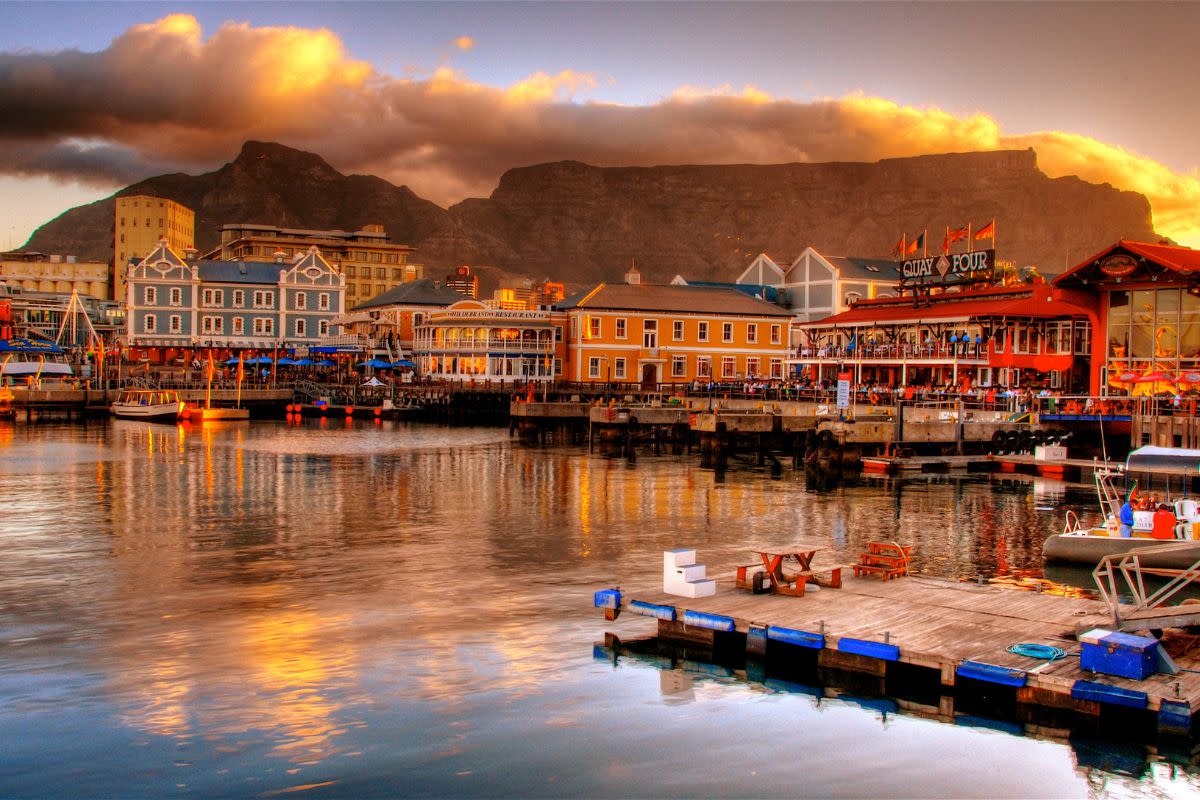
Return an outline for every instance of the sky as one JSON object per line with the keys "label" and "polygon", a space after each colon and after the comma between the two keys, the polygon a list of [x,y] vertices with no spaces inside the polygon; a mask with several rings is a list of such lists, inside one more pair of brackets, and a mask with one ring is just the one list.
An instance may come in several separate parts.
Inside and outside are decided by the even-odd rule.
{"label": "sky", "polygon": [[205,173],[234,158],[245,139],[274,141],[318,153],[342,172],[375,174],[444,206],[470,196],[487,196],[510,167],[570,158],[602,166],[672,164],[866,161],[930,153],[1034,147],[1042,170],[1053,177],[1073,175],[1147,195],[1159,233],[1200,248],[1200,96],[1199,3],[436,3],[136,3],[0,3],[0,245],[17,247],[40,225],[74,206],[99,199],[134,181],[166,172]]}

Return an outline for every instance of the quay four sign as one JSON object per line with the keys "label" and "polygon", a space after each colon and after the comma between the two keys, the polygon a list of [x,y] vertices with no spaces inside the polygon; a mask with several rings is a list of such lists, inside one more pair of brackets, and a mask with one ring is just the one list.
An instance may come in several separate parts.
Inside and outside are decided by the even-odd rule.
{"label": "quay four sign", "polygon": [[903,262],[901,272],[905,282],[929,283],[940,282],[948,283],[969,280],[984,280],[990,278],[993,272],[995,263],[995,249],[989,249],[964,253],[911,259]]}

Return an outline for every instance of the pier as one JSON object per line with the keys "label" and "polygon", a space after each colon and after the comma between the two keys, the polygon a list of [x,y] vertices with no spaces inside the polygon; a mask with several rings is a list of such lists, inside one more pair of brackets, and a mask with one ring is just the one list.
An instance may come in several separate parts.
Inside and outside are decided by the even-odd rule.
{"label": "pier", "polygon": [[[593,602],[613,621],[621,614],[656,619],[658,636],[664,640],[741,652],[753,659],[813,657],[820,668],[860,673],[883,681],[890,677],[921,680],[945,693],[973,688],[1005,695],[1010,703],[1103,719],[1107,714],[1137,712],[1160,732],[1191,735],[1200,703],[1200,654],[1189,652],[1175,659],[1182,670],[1173,675],[1157,673],[1141,680],[1099,674],[1081,668],[1078,634],[1096,628],[1113,628],[1108,605],[1098,600],[912,576],[888,580],[850,575],[845,568],[838,588],[809,589],[802,597],[757,593],[737,588],[734,574],[717,577],[715,594],[690,599],[664,593],[660,587],[597,591]],[[1016,644],[1047,645],[1065,650],[1065,657],[1049,660],[1015,654],[1007,649]]]}

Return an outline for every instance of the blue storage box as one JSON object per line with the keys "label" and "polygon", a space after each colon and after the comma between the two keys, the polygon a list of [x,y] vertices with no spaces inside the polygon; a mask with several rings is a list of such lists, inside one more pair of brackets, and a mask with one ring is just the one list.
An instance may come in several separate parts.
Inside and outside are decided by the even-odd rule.
{"label": "blue storage box", "polygon": [[1094,629],[1080,636],[1082,669],[1103,674],[1141,680],[1157,672],[1157,639],[1099,629]]}

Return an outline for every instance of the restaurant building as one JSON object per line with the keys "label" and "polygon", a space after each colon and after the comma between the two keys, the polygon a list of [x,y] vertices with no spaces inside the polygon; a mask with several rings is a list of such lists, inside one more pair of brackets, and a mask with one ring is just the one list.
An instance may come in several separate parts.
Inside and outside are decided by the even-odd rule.
{"label": "restaurant building", "polygon": [[900,297],[856,301],[848,310],[822,320],[800,324],[802,341],[789,362],[799,372],[817,380],[834,380],[838,372],[851,371],[857,384],[903,385],[1029,387],[1087,393],[1093,371],[1092,335],[1097,326],[1094,295],[1048,285],[1041,281],[994,286],[994,250],[971,253],[918,259],[901,263],[906,279],[899,285]]}
{"label": "restaurant building", "polygon": [[1190,388],[1200,382],[1200,251],[1178,246],[1121,240],[1054,279],[1056,289],[1085,292],[1096,298],[1097,332],[1091,343],[1091,386],[1093,394],[1152,394]]}
{"label": "restaurant building", "polygon": [[412,353],[420,375],[435,380],[454,380],[549,383],[562,375],[566,349],[563,332],[567,317],[547,310],[508,310],[489,307],[482,302],[454,293],[458,301],[441,310],[427,312],[414,324],[415,336]]}
{"label": "restaurant building", "polygon": [[430,313],[443,310],[464,299],[460,293],[432,279],[424,278],[399,285],[353,307],[351,311],[333,320],[345,330],[378,341],[388,341],[394,351],[411,352],[415,342],[415,332]]}

